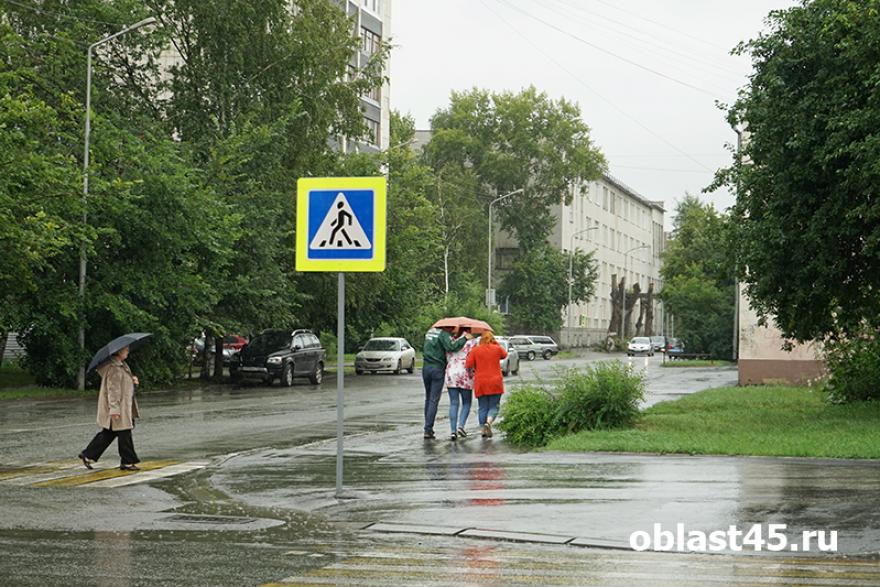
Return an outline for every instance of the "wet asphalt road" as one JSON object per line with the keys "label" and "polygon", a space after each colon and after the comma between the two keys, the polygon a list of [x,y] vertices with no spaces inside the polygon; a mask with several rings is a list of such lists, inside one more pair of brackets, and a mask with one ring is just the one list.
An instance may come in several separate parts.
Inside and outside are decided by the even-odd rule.
{"label": "wet asphalt road", "polygon": [[[346,401],[346,488],[354,499],[334,499],[335,378],[329,378],[320,388],[299,382],[293,389],[215,386],[183,392],[144,394],[140,399],[144,418],[134,437],[142,459],[210,460],[208,467],[176,477],[113,489],[36,487],[0,481],[0,585],[448,585],[639,585],[778,584],[880,585],[880,569],[872,555],[880,543],[880,466],[863,462],[518,453],[500,439],[422,442],[420,431],[423,391],[417,374],[348,377]],[[840,529],[842,550],[856,557],[743,556],[641,553],[583,547],[411,533],[414,524],[429,532],[480,528],[493,531],[573,538],[594,546],[622,546],[631,530],[680,521],[695,529],[718,529],[730,524],[785,522],[793,529]],[[6,468],[69,458],[77,453],[95,431],[93,401],[10,401],[0,404],[0,465]],[[656,357],[648,368],[649,404],[705,388],[735,383],[736,373],[730,369],[660,369]],[[559,368],[608,357],[589,354],[578,359],[524,362],[520,376],[508,384],[551,379]]]}

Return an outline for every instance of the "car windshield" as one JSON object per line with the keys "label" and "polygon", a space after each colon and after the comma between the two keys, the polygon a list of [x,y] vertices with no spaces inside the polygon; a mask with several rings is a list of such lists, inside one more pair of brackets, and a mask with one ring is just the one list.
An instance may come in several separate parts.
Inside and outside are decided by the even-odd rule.
{"label": "car windshield", "polygon": [[650,338],[652,342],[662,343],[663,341],[663,337],[661,336],[655,336]]}
{"label": "car windshield", "polygon": [[637,337],[632,339],[631,344],[648,344],[650,343],[650,339],[645,337]]}
{"label": "car windshield", "polygon": [[290,336],[287,332],[280,331],[262,334],[258,336],[248,345],[252,352],[264,352],[278,350],[289,346]]}
{"label": "car windshield", "polygon": [[391,351],[400,350],[400,342],[395,340],[372,339],[365,344],[364,350],[371,351]]}
{"label": "car windshield", "polygon": [[500,346],[506,350],[508,350],[508,342],[505,340],[500,340],[496,338],[496,340]]}

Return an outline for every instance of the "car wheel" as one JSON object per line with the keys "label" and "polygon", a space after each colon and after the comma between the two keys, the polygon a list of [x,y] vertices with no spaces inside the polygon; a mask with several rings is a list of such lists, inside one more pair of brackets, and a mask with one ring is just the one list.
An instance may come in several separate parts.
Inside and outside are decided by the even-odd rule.
{"label": "car wheel", "polygon": [[355,374],[358,375],[362,375],[364,373],[363,370],[355,369]]}
{"label": "car wheel", "polygon": [[281,384],[286,387],[291,387],[293,384],[293,363],[288,363],[284,367],[280,379]]}
{"label": "car wheel", "polygon": [[393,372],[396,374],[403,374],[402,359],[399,359],[396,370]]}
{"label": "car wheel", "polygon": [[550,360],[553,355],[551,351],[547,350],[548,351],[544,351],[543,356],[542,354],[544,360]]}
{"label": "car wheel", "polygon": [[415,364],[416,360],[414,356],[413,358],[407,371],[408,371],[409,374],[413,374],[415,371]]}
{"label": "car wheel", "polygon": [[310,380],[312,384],[320,385],[322,383],[323,379],[324,363],[319,361],[316,365],[314,372],[309,376]]}
{"label": "car wheel", "polygon": [[529,361],[533,361],[535,359],[536,355],[534,351],[528,351],[526,357]]}

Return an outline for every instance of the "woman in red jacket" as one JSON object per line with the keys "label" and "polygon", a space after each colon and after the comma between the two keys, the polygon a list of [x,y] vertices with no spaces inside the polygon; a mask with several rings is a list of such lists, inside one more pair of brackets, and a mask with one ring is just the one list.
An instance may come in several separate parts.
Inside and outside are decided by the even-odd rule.
{"label": "woman in red jacket", "polygon": [[478,416],[479,422],[482,427],[482,437],[492,437],[492,423],[497,418],[501,397],[504,392],[503,378],[500,363],[507,355],[506,351],[498,344],[491,332],[485,330],[481,337],[479,345],[472,349],[466,360],[466,367],[475,370],[474,385],[474,393],[478,401]]}

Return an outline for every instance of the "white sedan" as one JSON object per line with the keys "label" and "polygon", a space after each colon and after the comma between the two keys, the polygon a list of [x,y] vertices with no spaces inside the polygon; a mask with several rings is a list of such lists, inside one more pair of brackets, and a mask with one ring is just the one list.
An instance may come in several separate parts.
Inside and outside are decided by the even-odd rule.
{"label": "white sedan", "polygon": [[371,338],[355,357],[355,373],[359,375],[368,372],[389,371],[401,373],[405,370],[412,374],[415,369],[416,354],[414,348],[403,338],[382,337],[382,338]]}
{"label": "white sedan", "polygon": [[646,354],[649,356],[653,356],[653,346],[649,337],[635,337],[630,340],[627,349],[627,355],[631,356],[639,354]]}

